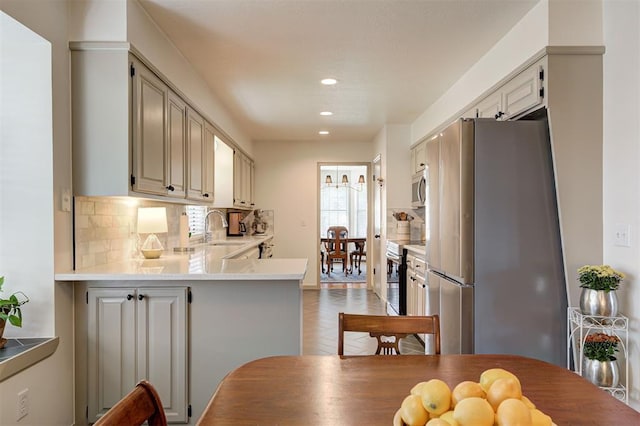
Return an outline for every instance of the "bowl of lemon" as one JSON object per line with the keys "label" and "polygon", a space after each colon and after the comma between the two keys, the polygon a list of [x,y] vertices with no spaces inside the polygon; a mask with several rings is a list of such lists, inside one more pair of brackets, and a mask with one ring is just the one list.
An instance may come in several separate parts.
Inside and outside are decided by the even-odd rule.
{"label": "bowl of lemon", "polygon": [[551,417],[539,410],[531,400],[523,394],[519,379],[515,374],[500,368],[492,368],[482,372],[478,382],[462,381],[452,388],[442,380],[436,379],[417,383],[403,400],[393,419],[393,426],[556,426]]}

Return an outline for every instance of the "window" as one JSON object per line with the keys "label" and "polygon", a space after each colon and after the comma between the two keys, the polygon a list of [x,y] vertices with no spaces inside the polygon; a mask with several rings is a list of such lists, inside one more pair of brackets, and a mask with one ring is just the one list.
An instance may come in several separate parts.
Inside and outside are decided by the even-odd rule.
{"label": "window", "polygon": [[190,239],[202,239],[204,236],[205,225],[206,207],[204,206],[186,206],[186,210],[189,220]]}
{"label": "window", "polygon": [[[367,167],[356,165],[320,165],[321,180],[320,203],[320,235],[324,237],[329,226],[346,226],[350,236],[365,237],[367,233],[367,189],[366,178],[363,184],[358,183],[360,176],[366,177],[367,173]],[[343,176],[346,176],[348,183],[343,183]],[[330,176],[331,183],[327,183],[327,176]]]}

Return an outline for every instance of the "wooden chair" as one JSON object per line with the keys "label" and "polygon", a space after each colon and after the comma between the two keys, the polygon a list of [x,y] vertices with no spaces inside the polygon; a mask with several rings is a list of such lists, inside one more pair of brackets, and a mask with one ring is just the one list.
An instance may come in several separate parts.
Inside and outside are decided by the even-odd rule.
{"label": "wooden chair", "polygon": [[348,241],[348,231],[346,227],[342,226],[333,226],[328,228],[327,233],[327,238],[331,240],[326,241],[326,255],[325,255],[327,267],[327,274],[329,275],[332,269],[334,260],[340,259],[343,267],[343,273],[346,273],[347,269],[348,255],[347,249]]}
{"label": "wooden chair", "polygon": [[356,264],[357,265],[358,271],[358,275],[362,274],[361,273],[361,261],[364,256],[366,260],[366,256],[365,243],[364,242],[360,243],[356,243],[356,248],[350,252],[350,260],[351,270],[355,269]]}
{"label": "wooden chair", "polygon": [[137,426],[142,424],[147,420],[149,426],[167,426],[167,421],[161,400],[155,388],[147,380],[142,380],[137,384],[135,388],[118,402],[93,424],[96,426]]}
{"label": "wooden chair", "polygon": [[370,336],[377,339],[378,346],[375,354],[391,355],[400,353],[398,345],[400,339],[405,337],[410,334],[416,334],[420,333],[431,334],[434,336],[435,349],[435,354],[441,354],[439,315],[427,316],[399,316],[346,314],[340,311],[339,316],[339,326],[338,355],[344,355],[344,332],[368,332]]}

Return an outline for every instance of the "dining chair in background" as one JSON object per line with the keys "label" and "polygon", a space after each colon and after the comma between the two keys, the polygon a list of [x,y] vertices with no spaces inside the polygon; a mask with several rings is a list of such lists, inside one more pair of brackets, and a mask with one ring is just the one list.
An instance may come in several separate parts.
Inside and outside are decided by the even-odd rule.
{"label": "dining chair in background", "polygon": [[330,226],[327,231],[327,240],[325,244],[326,254],[327,273],[329,276],[333,268],[333,264],[334,260],[341,260],[342,263],[343,273],[347,273],[348,252],[347,250],[349,233],[347,228],[343,226]]}
{"label": "dining chair in background", "polygon": [[400,355],[398,344],[400,339],[412,334],[428,334],[433,335],[435,354],[441,354],[439,315],[425,316],[397,316],[375,315],[347,314],[340,311],[339,318],[338,355],[344,355],[344,342],[345,332],[368,332],[370,336],[377,339],[377,346],[376,355]]}
{"label": "dining chair in background", "polygon": [[140,426],[147,420],[149,426],[166,426],[167,422],[162,403],[156,390],[150,382],[143,380],[137,384],[135,388],[131,391],[119,401],[94,423],[94,426]]}

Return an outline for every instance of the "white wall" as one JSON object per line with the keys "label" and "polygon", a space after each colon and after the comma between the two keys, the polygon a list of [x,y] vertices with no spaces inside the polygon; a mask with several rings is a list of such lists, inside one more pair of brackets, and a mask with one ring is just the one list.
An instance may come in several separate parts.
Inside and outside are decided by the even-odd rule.
{"label": "white wall", "polygon": [[[51,424],[68,425],[73,423],[73,397],[72,296],[69,287],[54,283],[54,271],[68,270],[71,266],[71,214],[60,210],[61,190],[71,188],[69,76],[69,57],[67,41],[67,3],[59,0],[44,2],[36,0],[0,0],[0,9],[50,43],[47,54],[51,64],[50,68],[33,69],[21,63],[27,56],[12,64],[13,70],[19,70],[32,79],[36,77],[30,73],[48,72],[49,78],[39,77],[23,88],[21,103],[11,103],[11,108],[7,108],[7,99],[1,95],[3,113],[20,111],[25,116],[12,120],[13,125],[22,125],[18,144],[30,150],[19,159],[22,190],[18,200],[2,197],[2,212],[12,215],[16,206],[27,208],[26,213],[17,220],[11,219],[8,225],[25,227],[21,237],[28,248],[5,241],[5,229],[1,236],[3,250],[0,259],[3,269],[8,258],[12,261],[11,269],[21,276],[20,286],[33,300],[23,308],[25,328],[21,330],[8,329],[9,335],[42,336],[56,335],[60,337],[58,349],[52,356],[0,383],[0,424],[7,425],[15,424],[15,411],[17,404],[17,392],[29,388],[29,414],[20,421],[20,425],[38,425]],[[45,83],[51,91],[48,101],[38,97],[32,91]],[[3,34],[3,50],[14,41]],[[2,191],[6,196],[10,191],[2,177]],[[5,158],[4,144],[8,142],[3,132],[3,162]],[[31,49],[24,46],[23,55]],[[10,256],[6,250],[16,250]],[[3,31],[8,27],[2,22]],[[2,163],[1,170],[7,170]]]}
{"label": "white wall", "polygon": [[[372,145],[368,143],[330,142],[261,142],[254,144],[254,158],[256,162],[255,181],[256,205],[265,210],[274,210],[275,257],[286,258],[307,258],[309,262],[306,276],[304,282],[305,286],[317,286],[319,266],[318,215],[318,162],[371,162],[375,154]],[[371,188],[370,181],[367,186]]]}
{"label": "white wall", "polygon": [[[631,404],[636,410],[640,410],[640,334],[638,327],[640,319],[640,262],[640,144],[640,49],[640,3],[634,0],[604,1],[604,37],[606,48],[604,59],[604,210],[604,261],[627,275],[619,291],[620,311],[630,318],[631,331],[629,348],[632,362],[630,372]],[[631,225],[631,247],[614,246],[614,235],[619,224]]]}
{"label": "white wall", "polygon": [[531,9],[518,23],[454,84],[446,93],[435,102],[411,124],[411,144],[424,138],[441,125],[459,116],[467,106],[494,86],[503,78],[548,44],[548,17],[549,7],[548,0],[543,0]]}

